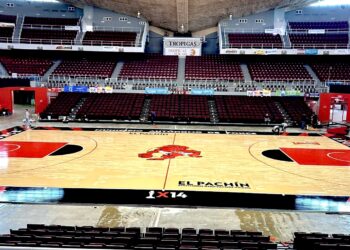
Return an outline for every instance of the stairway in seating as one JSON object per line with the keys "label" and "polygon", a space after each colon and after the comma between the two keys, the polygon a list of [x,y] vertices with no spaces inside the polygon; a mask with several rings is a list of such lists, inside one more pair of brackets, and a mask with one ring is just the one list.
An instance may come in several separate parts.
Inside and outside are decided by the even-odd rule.
{"label": "stairway in seating", "polygon": [[150,108],[151,104],[151,97],[146,97],[144,101],[143,107],[141,112],[140,119],[141,122],[147,122],[149,117]]}
{"label": "stairway in seating", "polygon": [[244,79],[247,82],[251,82],[252,80],[247,64],[242,64],[244,63],[240,64],[241,69],[243,73]]}
{"label": "stairway in seating", "polygon": [[293,122],[288,114],[281,104],[281,103],[277,101],[273,103],[275,104],[275,105],[278,109],[282,115],[282,116],[284,120],[284,122],[285,122],[290,125],[294,123]]}
{"label": "stairway in seating", "polygon": [[215,124],[219,122],[217,110],[215,100],[211,97],[209,97],[208,101],[209,111],[210,119],[211,123]]}
{"label": "stairway in seating", "polygon": [[44,75],[43,77],[44,78],[42,79],[47,81],[48,80],[50,75],[52,74],[62,61],[61,60],[57,60],[56,62],[55,60],[53,64]]}
{"label": "stairway in seating", "polygon": [[183,85],[183,83],[185,79],[185,63],[186,57],[179,57],[178,60],[179,60],[178,63],[178,72],[177,79],[178,87],[182,87]]}
{"label": "stairway in seating", "polygon": [[285,35],[281,36],[281,37],[283,44],[284,48],[291,48],[291,44],[292,45],[288,34],[286,33]]}
{"label": "stairway in seating", "polygon": [[74,40],[74,44],[77,45],[82,45],[82,42],[85,35],[85,32],[81,31],[78,31],[78,32]]}
{"label": "stairway in seating", "polygon": [[9,75],[7,71],[4,66],[0,63],[0,76],[5,76],[5,77],[9,76]]}
{"label": "stairway in seating", "polygon": [[18,16],[16,21],[15,28],[13,35],[14,41],[15,43],[19,43],[20,38],[21,36],[22,30],[24,19],[24,17],[22,16]]}
{"label": "stairway in seating", "polygon": [[85,97],[81,98],[80,100],[75,107],[73,107],[69,115],[69,120],[75,120],[76,116],[77,113],[84,104],[87,98]]}
{"label": "stairway in seating", "polygon": [[304,66],[312,78],[317,84],[318,82],[319,84],[320,80],[316,74],[310,66],[306,64],[304,64]]}
{"label": "stairway in seating", "polygon": [[120,61],[119,61],[116,66],[111,76],[111,79],[116,79],[118,78],[122,68],[123,68],[124,62]]}

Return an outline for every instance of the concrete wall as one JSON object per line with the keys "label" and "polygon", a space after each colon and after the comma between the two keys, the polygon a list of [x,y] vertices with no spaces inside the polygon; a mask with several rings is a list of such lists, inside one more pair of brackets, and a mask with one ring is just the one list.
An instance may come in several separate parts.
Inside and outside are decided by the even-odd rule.
{"label": "concrete wall", "polygon": [[210,34],[206,36],[205,37],[205,41],[202,46],[202,53],[203,55],[208,54],[218,54],[219,52],[218,34],[217,32]]}
{"label": "concrete wall", "polygon": [[304,12],[301,14],[297,14],[295,10],[287,12],[286,11],[285,17],[287,21],[287,22],[294,21],[300,22],[301,21],[307,21],[305,22],[314,21],[348,21],[350,16],[350,5],[344,5],[340,6],[333,6],[331,7],[327,6],[319,7],[315,7],[310,6],[300,9]]}
{"label": "concrete wall", "polygon": [[150,31],[149,34],[148,39],[148,43],[147,41],[145,52],[148,53],[158,53],[162,54],[163,52],[163,36],[160,35],[154,32]]}
{"label": "concrete wall", "polygon": [[[272,28],[274,25],[274,10],[270,10],[265,12],[252,15],[239,18],[225,19],[220,22],[224,30],[225,29],[237,29],[247,31],[254,30],[263,32],[267,28]],[[258,19],[262,19],[265,21],[262,23],[256,23],[257,18]],[[246,19],[248,21],[245,23],[240,22],[241,18],[242,19]]]}
{"label": "concrete wall", "polygon": [[[77,8],[73,11],[68,11],[68,7],[73,5],[58,2],[50,3],[32,2],[28,1],[12,0],[0,0],[0,14],[7,15],[31,16],[46,17],[53,17],[58,18],[62,17],[71,18],[76,18],[82,17],[83,13],[82,9]],[[5,3],[14,3],[14,7],[7,7]]]}
{"label": "concrete wall", "polygon": [[[93,9],[93,17],[92,22],[93,26],[114,27],[143,27],[145,26],[141,23],[143,22],[144,24],[145,20],[144,19],[132,17],[124,14],[115,13],[115,12],[95,7]],[[110,19],[112,20],[106,20],[106,18]],[[125,20],[120,20],[123,19]]]}

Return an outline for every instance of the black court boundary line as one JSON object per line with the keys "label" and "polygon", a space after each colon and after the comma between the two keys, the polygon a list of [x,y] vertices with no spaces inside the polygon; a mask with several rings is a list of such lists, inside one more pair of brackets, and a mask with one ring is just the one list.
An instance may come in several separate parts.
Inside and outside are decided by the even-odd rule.
{"label": "black court boundary line", "polygon": [[[237,135],[272,135],[277,136],[272,132],[243,131],[229,130],[222,131],[216,130],[200,130],[188,129],[184,130],[168,129],[159,129],[149,128],[141,129],[135,128],[130,129],[128,128],[97,128],[67,127],[59,127],[42,126],[33,128],[33,130],[49,130],[56,131],[54,130],[73,131],[85,131],[116,132],[139,133],[145,132],[146,133],[153,132],[151,133],[164,134],[170,133],[183,134],[223,134],[232,135],[230,134]],[[283,136],[302,136],[307,133],[307,136],[323,136],[319,133],[310,133],[304,132],[300,133],[289,133],[279,135]]]}
{"label": "black court boundary line", "polygon": [[[203,191],[169,190],[165,192],[162,190],[121,190],[109,189],[45,188],[39,188],[7,187],[2,194],[0,202],[8,203],[31,204],[103,204],[124,205],[147,206],[164,206],[187,207],[233,207],[263,209],[292,210],[298,211],[331,212],[348,212],[346,211],[340,211],[338,207],[347,205],[349,202],[350,197],[344,196],[328,196],[306,195],[289,195],[271,194],[249,193],[231,193]],[[340,204],[337,206],[331,206],[325,207],[314,202],[305,203],[305,200],[318,201]],[[22,193],[26,195],[25,201],[21,201],[17,200],[18,195]],[[54,192],[57,194],[55,198]]]}

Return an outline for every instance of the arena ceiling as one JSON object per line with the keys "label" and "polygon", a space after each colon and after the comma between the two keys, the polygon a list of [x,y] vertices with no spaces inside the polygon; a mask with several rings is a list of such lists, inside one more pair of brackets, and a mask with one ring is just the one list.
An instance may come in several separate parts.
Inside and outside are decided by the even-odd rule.
{"label": "arena ceiling", "polygon": [[149,21],[151,25],[177,32],[197,31],[216,26],[221,19],[227,18],[231,13],[233,17],[241,17],[264,11],[278,7],[289,7],[293,8],[306,5],[316,0],[63,0],[66,2],[82,8],[85,5],[91,5],[136,17],[139,11],[141,16]]}

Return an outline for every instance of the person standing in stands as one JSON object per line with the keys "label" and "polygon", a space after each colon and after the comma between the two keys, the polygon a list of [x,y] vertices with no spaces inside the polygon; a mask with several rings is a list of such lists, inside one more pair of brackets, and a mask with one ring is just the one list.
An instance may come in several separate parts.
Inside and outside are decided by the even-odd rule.
{"label": "person standing in stands", "polygon": [[271,120],[269,115],[267,112],[264,117],[264,121],[266,125],[270,124]]}
{"label": "person standing in stands", "polygon": [[307,117],[305,113],[303,113],[301,117],[301,129],[305,130],[304,129],[306,128],[307,122]]}
{"label": "person standing in stands", "polygon": [[313,128],[317,128],[318,124],[318,118],[317,114],[313,113],[311,117],[311,124]]}
{"label": "person standing in stands", "polygon": [[150,114],[151,123],[154,124],[156,117],[156,112],[155,111],[151,111]]}

